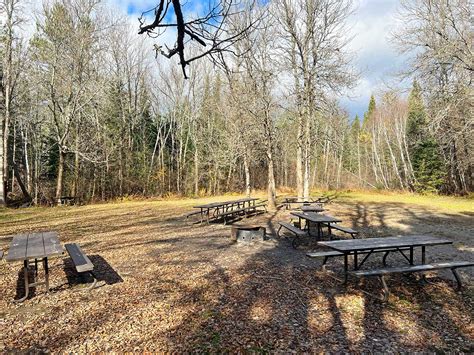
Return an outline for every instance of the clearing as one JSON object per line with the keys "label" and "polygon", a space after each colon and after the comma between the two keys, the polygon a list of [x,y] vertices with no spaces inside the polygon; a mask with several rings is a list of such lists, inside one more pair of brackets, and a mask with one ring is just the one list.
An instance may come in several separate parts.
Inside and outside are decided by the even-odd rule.
{"label": "clearing", "polygon": [[[193,205],[227,199],[229,195],[212,198],[154,201],[138,201],[71,207],[0,210],[0,248],[6,250],[11,239],[8,235],[28,231],[54,230],[58,232],[62,243],[78,242],[97,267],[97,275],[103,286],[87,293],[71,268],[67,257],[51,259],[51,294],[45,295],[41,286],[23,304],[13,304],[11,300],[22,295],[21,264],[0,262],[0,352],[48,350],[54,352],[117,351],[125,350],[174,351],[194,350],[207,352],[247,350],[254,351],[435,351],[437,350],[474,352],[474,329],[472,317],[474,307],[473,268],[460,271],[467,287],[460,293],[455,293],[448,273],[442,273],[429,284],[419,283],[414,276],[394,276],[389,279],[391,294],[389,303],[385,305],[361,292],[354,284],[347,288],[320,270],[321,261],[305,258],[305,249],[294,250],[286,239],[274,239],[248,246],[230,243],[230,226],[215,224],[199,226],[181,218]],[[386,194],[346,193],[328,205],[328,213],[342,218],[344,225],[360,231],[362,237],[425,233],[453,239],[453,246],[433,247],[427,250],[428,261],[440,261],[454,256],[461,260],[473,260],[474,202],[468,199]],[[289,211],[281,209],[275,213],[264,214],[248,220],[267,224],[267,233],[274,233],[278,221],[289,221]],[[375,280],[362,286],[376,292],[381,286]],[[340,261],[329,261],[328,269],[340,270]],[[397,261],[395,255],[389,257],[389,263]],[[380,262],[378,255],[372,262]]]}

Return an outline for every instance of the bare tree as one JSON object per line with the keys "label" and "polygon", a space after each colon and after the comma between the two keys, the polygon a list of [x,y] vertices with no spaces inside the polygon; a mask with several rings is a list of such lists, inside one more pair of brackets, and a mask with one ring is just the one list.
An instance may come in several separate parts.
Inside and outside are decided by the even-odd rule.
{"label": "bare tree", "polygon": [[[185,19],[182,1],[178,0],[160,0],[156,7],[141,14],[139,34],[145,33],[154,38],[161,36],[166,30],[176,31],[176,41],[172,48],[163,49],[163,45],[155,45],[156,54],[161,54],[168,58],[178,55],[184,77],[187,78],[186,67],[192,62],[203,57],[207,56],[216,64],[223,64],[224,52],[232,53],[233,44],[243,37],[258,24],[259,18],[252,19],[247,26],[237,33],[230,30],[229,23],[233,16],[237,15],[243,11],[251,12],[252,4],[235,0],[218,0],[214,2],[209,2],[209,8],[206,13]],[[196,41],[201,47],[202,51],[191,53],[185,51],[189,41]],[[146,24],[145,17],[149,12],[153,12],[154,18],[152,23]]]}
{"label": "bare tree", "polygon": [[0,124],[0,136],[1,140],[0,157],[0,206],[6,203],[7,194],[10,189],[9,182],[9,175],[11,155],[9,149],[10,130],[13,108],[14,95],[17,85],[21,69],[21,57],[18,53],[18,50],[21,46],[21,41],[15,32],[24,20],[21,15],[21,4],[20,0],[2,0],[0,3],[0,14],[5,15],[5,21],[4,30],[5,34],[3,46],[3,58],[1,78],[1,88],[4,116]]}
{"label": "bare tree", "polygon": [[344,88],[354,84],[355,78],[350,63],[350,58],[345,48],[351,38],[345,36],[345,23],[352,10],[352,0],[298,0],[294,1],[286,0],[277,0],[275,4],[274,12],[280,26],[280,48],[282,56],[282,64],[292,75],[294,79],[293,93],[295,98],[298,124],[297,129],[297,156],[296,160],[297,188],[299,198],[308,199],[309,195],[311,136],[311,123],[314,119],[316,113],[324,104],[324,93],[328,91],[339,92]]}

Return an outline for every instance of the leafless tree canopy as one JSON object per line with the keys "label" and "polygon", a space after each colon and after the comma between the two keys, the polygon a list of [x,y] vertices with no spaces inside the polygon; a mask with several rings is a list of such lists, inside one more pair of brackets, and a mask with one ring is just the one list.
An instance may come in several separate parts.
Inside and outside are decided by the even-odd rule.
{"label": "leafless tree canopy", "polygon": [[[255,27],[259,19],[250,19],[245,27],[236,32],[229,26],[230,19],[241,12],[252,7],[252,4],[244,3],[238,0],[221,0],[214,2],[210,1],[208,10],[203,14],[186,18],[186,14],[183,10],[184,4],[179,0],[161,0],[155,8],[143,13],[140,19],[140,25],[139,34],[146,34],[155,38],[161,35],[167,30],[176,31],[176,40],[173,47],[164,49],[162,45],[155,45],[156,52],[168,58],[178,55],[183,74],[187,79],[186,68],[191,62],[208,55],[215,64],[223,63],[223,52],[233,52],[232,48],[233,44],[244,36],[250,30]],[[190,41],[196,41],[202,49],[198,53],[189,54],[186,50]],[[153,22],[147,24],[146,17],[153,12]]]}

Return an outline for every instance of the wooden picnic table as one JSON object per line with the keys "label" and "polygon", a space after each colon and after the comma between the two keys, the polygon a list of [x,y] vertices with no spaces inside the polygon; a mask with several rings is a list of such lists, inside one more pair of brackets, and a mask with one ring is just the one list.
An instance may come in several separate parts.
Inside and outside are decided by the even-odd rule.
{"label": "wooden picnic table", "polygon": [[303,197],[291,196],[285,196],[283,199],[283,203],[286,207],[286,209],[291,209],[291,204],[299,204],[306,205],[317,204],[321,206],[324,202],[320,200],[324,197],[318,197],[316,198],[310,197],[306,200],[305,201]]}
{"label": "wooden picnic table", "polygon": [[[23,261],[24,267],[23,265],[25,288],[25,297],[14,301],[17,302],[22,302],[29,296],[29,288],[44,284],[46,287],[46,292],[49,293],[49,279],[48,258],[54,256],[63,254],[64,250],[60,243],[56,232],[40,232],[38,233],[27,233],[13,236],[6,259],[7,262]],[[33,283],[29,283],[28,273],[30,260],[34,259],[35,265],[35,279]],[[45,281],[41,282],[36,281],[38,273],[38,260],[42,260],[45,276]]]}
{"label": "wooden picnic table", "polygon": [[313,223],[317,225],[317,237],[319,240],[322,235],[322,226],[331,223],[338,223],[343,221],[338,218],[328,215],[311,212],[306,213],[304,212],[291,212],[291,215],[298,217],[300,225],[301,227],[301,220],[303,219],[307,221],[306,226],[308,233],[310,234],[309,223]]}
{"label": "wooden picnic table", "polygon": [[226,212],[235,207],[237,207],[237,209],[244,208],[246,204],[248,204],[247,208],[250,208],[252,205],[255,206],[255,201],[260,200],[257,198],[253,198],[249,198],[245,198],[234,200],[225,201],[193,206],[193,208],[200,209],[201,221],[201,225],[205,217],[208,224],[211,217],[211,211],[213,211],[212,216],[214,218],[218,218],[220,214]]}
{"label": "wooden picnic table", "polygon": [[307,213],[309,212],[313,212],[318,213],[325,211],[325,209],[317,206],[302,206],[301,205],[300,210]]}
{"label": "wooden picnic table", "polygon": [[[365,262],[370,255],[378,250],[388,250],[399,251],[412,266],[414,263],[414,247],[421,247],[421,264],[425,264],[426,260],[425,253],[426,246],[431,246],[448,244],[452,244],[452,241],[427,235],[414,235],[410,236],[402,236],[378,238],[355,239],[331,241],[324,241],[318,242],[318,245],[326,246],[343,254],[344,258],[344,282],[347,283],[348,273],[348,256],[353,254],[354,264],[354,270],[358,270]],[[366,254],[362,261],[358,264],[358,255],[362,253]],[[404,254],[402,249],[409,249],[409,257]]]}

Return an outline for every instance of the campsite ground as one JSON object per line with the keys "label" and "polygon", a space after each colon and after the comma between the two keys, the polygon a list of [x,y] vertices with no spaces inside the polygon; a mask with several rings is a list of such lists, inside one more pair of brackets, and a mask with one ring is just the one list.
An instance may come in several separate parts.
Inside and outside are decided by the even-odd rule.
{"label": "campsite ground", "polygon": [[[364,293],[353,283],[347,288],[320,270],[320,261],[305,258],[305,249],[313,249],[314,244],[295,251],[287,240],[275,238],[252,246],[244,246],[230,243],[230,227],[217,224],[200,226],[181,218],[195,204],[235,198],[228,195],[213,198],[130,201],[74,207],[10,209],[0,209],[0,248],[6,250],[13,234],[28,231],[53,230],[58,232],[62,243],[78,242],[96,266],[101,286],[91,292],[84,291],[67,257],[51,259],[51,292],[46,296],[40,286],[23,304],[13,304],[11,300],[22,295],[21,264],[0,262],[0,352],[24,350],[36,351],[71,352],[125,350],[174,351],[194,350],[206,352],[247,350],[254,351],[438,351],[436,350],[474,352],[474,327],[472,323],[474,304],[474,269],[467,269],[461,273],[467,284],[462,293],[454,292],[449,274],[443,273],[430,284],[419,283],[414,276],[392,277],[389,282],[392,293],[388,304],[384,305]],[[453,239],[453,246],[428,248],[428,261],[456,259],[474,261],[474,203],[473,199],[395,194],[344,193],[328,205],[328,214],[340,217],[345,225],[361,231],[361,237],[368,237],[423,233]],[[289,220],[289,211],[281,209],[251,219],[267,226],[267,232],[274,234],[278,221]],[[376,281],[364,283],[363,288],[377,293],[380,285]],[[342,265],[334,259],[328,268],[337,272]],[[389,256],[389,263],[398,263],[397,256]],[[381,263],[376,256],[371,263]]]}

